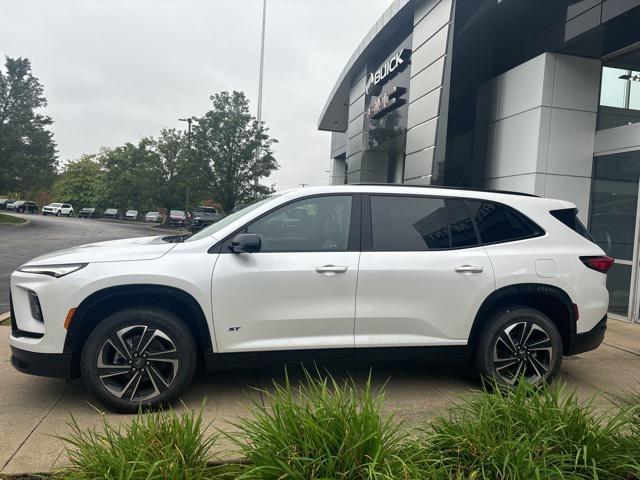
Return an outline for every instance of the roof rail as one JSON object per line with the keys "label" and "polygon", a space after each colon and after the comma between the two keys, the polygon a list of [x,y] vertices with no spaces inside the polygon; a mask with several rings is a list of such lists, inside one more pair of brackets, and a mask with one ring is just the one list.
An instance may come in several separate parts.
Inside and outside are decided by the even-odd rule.
{"label": "roof rail", "polygon": [[483,189],[463,187],[436,185],[410,185],[402,183],[386,183],[364,182],[355,182],[357,183],[345,184],[346,185],[375,186],[403,187],[420,188],[425,188],[442,189],[453,190],[470,191],[492,193],[522,196],[539,198],[538,195],[521,192],[499,190]]}

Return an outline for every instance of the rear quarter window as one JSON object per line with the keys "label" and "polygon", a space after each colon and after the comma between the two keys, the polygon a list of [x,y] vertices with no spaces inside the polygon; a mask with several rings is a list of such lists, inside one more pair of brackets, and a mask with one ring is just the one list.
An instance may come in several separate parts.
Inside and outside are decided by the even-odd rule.
{"label": "rear quarter window", "polygon": [[562,209],[554,210],[550,211],[550,214],[566,226],[573,230],[580,235],[588,240],[593,241],[592,237],[586,228],[582,223],[577,216],[578,212],[577,208],[570,208],[566,209]]}
{"label": "rear quarter window", "polygon": [[532,221],[522,214],[514,209],[505,205],[495,202],[475,200],[469,200],[467,203],[470,214],[477,226],[482,244],[500,243],[536,237],[544,234],[543,230]]}

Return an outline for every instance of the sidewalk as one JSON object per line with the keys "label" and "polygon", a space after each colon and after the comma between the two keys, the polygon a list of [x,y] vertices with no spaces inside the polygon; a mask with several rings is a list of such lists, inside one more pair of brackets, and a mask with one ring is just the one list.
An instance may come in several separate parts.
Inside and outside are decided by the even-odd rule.
{"label": "sidewalk", "polygon": [[[101,414],[88,403],[82,383],[35,377],[19,374],[9,365],[8,327],[0,327],[0,386],[0,472],[5,474],[49,471],[64,464],[66,457],[62,441],[54,437],[69,432],[66,423],[72,414],[81,426],[89,428],[100,424]],[[610,320],[605,343],[595,351],[564,359],[561,378],[584,398],[599,394],[597,404],[606,409],[608,398],[624,399],[631,391],[640,392],[640,326]],[[386,405],[389,410],[398,409],[398,416],[410,423],[443,410],[463,394],[478,386],[467,366],[447,367],[431,365],[402,363],[398,364],[381,364],[374,367],[374,385],[380,387],[386,382]],[[268,387],[274,379],[282,379],[282,368],[261,368],[199,375],[183,400],[188,407],[198,408],[206,398],[204,410],[205,422],[213,421],[213,427],[228,428],[228,422],[247,412],[252,400],[260,401],[260,393],[255,389]],[[349,366],[347,373],[344,369],[331,369],[338,376],[350,375],[359,381],[364,381],[368,374],[368,366]],[[108,414],[116,422],[127,421],[128,416]]]}

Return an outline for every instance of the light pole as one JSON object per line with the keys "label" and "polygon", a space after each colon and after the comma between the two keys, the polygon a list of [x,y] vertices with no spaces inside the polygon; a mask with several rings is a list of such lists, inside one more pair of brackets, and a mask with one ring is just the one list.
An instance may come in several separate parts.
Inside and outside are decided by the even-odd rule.
{"label": "light pole", "polygon": [[[179,118],[178,120],[183,122],[187,122],[188,126],[187,137],[188,148],[187,150],[189,157],[191,154],[191,128],[193,120],[193,117],[189,117],[185,118]],[[185,214],[188,215],[189,209],[189,187],[188,182],[186,186],[185,207]]]}
{"label": "light pole", "polygon": [[[265,38],[266,22],[266,0],[263,0],[262,19],[261,42],[260,54],[259,75],[257,109],[257,120],[259,127],[262,119],[262,101],[263,83],[264,61]],[[254,179],[255,195],[257,200],[258,195],[257,186],[258,188],[259,179],[256,171]],[[258,146],[256,150],[256,156],[255,161],[257,166],[260,155],[260,146]]]}

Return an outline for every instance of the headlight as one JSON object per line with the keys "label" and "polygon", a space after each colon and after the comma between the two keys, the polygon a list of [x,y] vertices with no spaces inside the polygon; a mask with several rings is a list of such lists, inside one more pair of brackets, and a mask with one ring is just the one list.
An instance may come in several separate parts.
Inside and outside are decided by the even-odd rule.
{"label": "headlight", "polygon": [[50,265],[34,266],[26,265],[19,268],[17,270],[24,273],[39,274],[47,275],[59,278],[74,272],[83,268],[88,264],[86,262],[81,264],[72,264]]}

